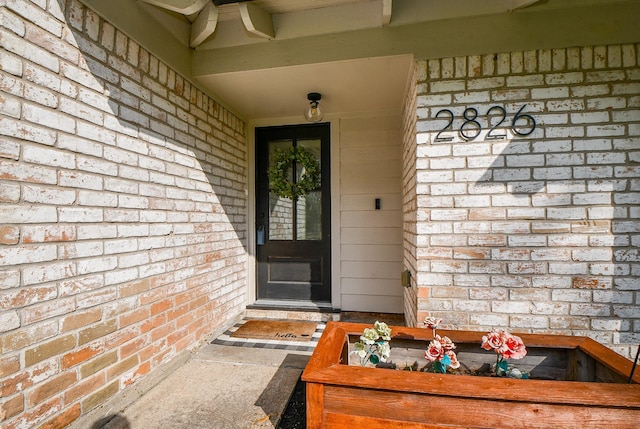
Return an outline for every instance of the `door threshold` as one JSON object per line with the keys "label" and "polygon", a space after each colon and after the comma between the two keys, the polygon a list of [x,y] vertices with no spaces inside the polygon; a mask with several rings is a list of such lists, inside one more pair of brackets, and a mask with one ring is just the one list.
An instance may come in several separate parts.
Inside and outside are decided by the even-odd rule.
{"label": "door threshold", "polygon": [[340,313],[340,309],[335,309],[332,307],[330,302],[320,302],[298,301],[288,301],[266,300],[258,300],[253,304],[245,306],[247,309],[258,310],[273,310],[296,311],[311,312],[334,313]]}
{"label": "door threshold", "polygon": [[280,301],[260,300],[251,305],[246,306],[245,315],[245,319],[266,319],[289,320],[298,320],[313,321],[321,323],[325,323],[329,321],[336,321],[340,319],[340,310],[332,308],[329,303],[316,303],[292,301],[284,302]]}

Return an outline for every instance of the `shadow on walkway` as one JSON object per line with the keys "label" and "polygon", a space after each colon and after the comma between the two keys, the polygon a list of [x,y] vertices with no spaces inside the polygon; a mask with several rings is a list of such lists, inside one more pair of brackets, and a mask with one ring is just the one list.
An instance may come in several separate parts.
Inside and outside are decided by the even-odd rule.
{"label": "shadow on walkway", "polygon": [[111,414],[95,422],[91,427],[91,429],[132,429],[130,424],[127,418],[120,414]]}

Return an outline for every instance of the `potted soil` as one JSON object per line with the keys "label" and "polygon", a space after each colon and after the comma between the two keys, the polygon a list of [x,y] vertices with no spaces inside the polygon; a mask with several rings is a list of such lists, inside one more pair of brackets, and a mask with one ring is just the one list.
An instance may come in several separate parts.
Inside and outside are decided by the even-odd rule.
{"label": "potted soil", "polygon": [[455,374],[428,373],[415,370],[427,365],[423,354],[433,336],[431,329],[392,327],[390,360],[403,370],[362,367],[352,352],[367,325],[337,322],[329,322],[302,376],[307,385],[307,427],[311,429],[349,427],[370,429],[395,427],[423,429],[460,427],[487,428],[638,428],[640,420],[640,373],[628,380],[634,363],[587,337],[534,334],[520,334],[529,353],[517,362],[518,368],[529,375],[529,379],[470,375],[495,360],[495,355],[480,348],[483,332],[438,330],[438,334],[449,337],[456,345],[457,360],[462,364]]}

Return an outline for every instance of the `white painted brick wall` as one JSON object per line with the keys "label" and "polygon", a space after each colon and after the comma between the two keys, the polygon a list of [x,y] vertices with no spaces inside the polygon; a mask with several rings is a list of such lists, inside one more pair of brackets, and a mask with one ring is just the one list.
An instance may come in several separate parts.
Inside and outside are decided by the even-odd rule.
{"label": "white painted brick wall", "polygon": [[[60,427],[185,350],[193,348],[242,314],[246,284],[246,125],[78,1],[2,0],[0,4],[0,275],[0,383],[4,388],[0,407],[0,427]],[[44,384],[54,376],[75,380],[52,389]],[[133,364],[122,373],[117,357],[126,355]],[[176,333],[175,319],[185,326]]]}
{"label": "white painted brick wall", "polygon": [[[407,321],[417,324],[428,314],[440,317],[451,327],[481,330],[499,326],[522,332],[549,332],[591,336],[628,357],[640,340],[640,271],[638,210],[640,182],[640,85],[640,45],[581,47],[419,61],[417,77],[417,112],[415,161],[411,161],[410,142],[405,142],[405,160],[416,166],[414,189],[405,178],[406,199],[415,192],[416,210],[416,318]],[[458,131],[466,119],[462,116],[466,108],[476,108],[482,130],[476,139],[466,140]],[[515,113],[526,104],[523,113],[533,116],[538,124],[529,136],[518,136],[511,127]],[[485,115],[492,105],[504,108],[507,115],[494,134],[504,134],[505,138],[487,139],[488,128],[499,123],[499,110],[493,110],[491,118]],[[455,115],[452,128],[441,132],[449,141],[436,141],[436,134],[444,128],[450,116],[440,110],[449,108]],[[473,137],[478,126],[466,123],[465,132]]]}
{"label": "white painted brick wall", "polygon": [[[418,145],[419,139],[416,134],[416,121],[420,114],[417,105],[421,103],[417,94],[417,81],[425,79],[426,68],[424,64],[417,63],[411,73],[411,85],[404,108],[403,117],[403,130],[402,149],[403,167],[402,176],[403,198],[402,204],[403,216],[403,269],[407,270],[413,275],[408,284],[404,289],[404,315],[407,325],[416,325],[418,306],[418,294],[421,289],[417,283],[415,274],[419,269],[417,261],[417,248],[422,244],[416,227],[418,219],[417,207],[428,202],[439,207],[447,206],[441,202],[437,203],[430,197],[417,197],[417,165],[421,164],[423,168],[428,168],[429,158],[437,153],[441,156],[449,156],[448,148],[443,149],[433,146]],[[451,97],[446,96],[439,99],[431,99],[433,103],[450,103]],[[428,154],[430,150],[434,151],[433,155]]]}

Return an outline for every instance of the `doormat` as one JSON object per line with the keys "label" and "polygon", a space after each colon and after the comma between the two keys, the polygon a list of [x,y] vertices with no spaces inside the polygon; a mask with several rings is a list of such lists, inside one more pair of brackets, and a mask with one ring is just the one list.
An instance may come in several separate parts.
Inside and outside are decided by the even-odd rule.
{"label": "doormat", "polygon": [[299,321],[265,320],[248,320],[231,335],[232,337],[258,339],[288,341],[310,341],[316,331],[318,323],[316,322]]}

